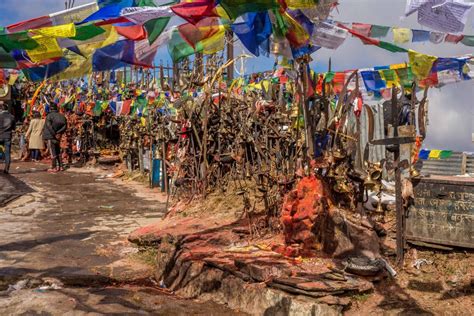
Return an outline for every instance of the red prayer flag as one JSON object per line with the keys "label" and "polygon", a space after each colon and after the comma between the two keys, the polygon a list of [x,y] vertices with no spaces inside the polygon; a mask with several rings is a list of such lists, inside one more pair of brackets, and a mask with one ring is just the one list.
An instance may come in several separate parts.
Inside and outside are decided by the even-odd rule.
{"label": "red prayer flag", "polygon": [[183,24],[178,26],[178,30],[181,36],[188,44],[194,48],[196,47],[197,43],[216,34],[219,30],[219,18],[207,18],[200,21],[195,25],[188,23]]}
{"label": "red prayer flag", "polygon": [[448,34],[445,38],[445,42],[447,42],[456,44],[460,42],[464,37],[464,35],[462,35]]}
{"label": "red prayer flag", "polygon": [[124,102],[123,100],[123,104],[121,114],[124,115],[128,115],[130,112],[131,108],[132,100],[125,100]]}
{"label": "red prayer flag", "polygon": [[143,26],[141,25],[136,25],[132,26],[121,26],[123,27],[116,26],[117,33],[123,36],[128,39],[136,41],[146,39],[147,35]]}
{"label": "red prayer flag", "polygon": [[41,16],[43,17],[39,17],[25,21],[20,22],[7,26],[7,28],[8,32],[12,33],[24,31],[31,29],[35,29],[45,27],[52,26],[52,22],[50,17],[48,16]]}
{"label": "red prayer flag", "polygon": [[353,23],[352,26],[352,30],[353,30],[358,33],[367,37],[369,37],[372,26],[373,25],[368,24],[358,23]]}
{"label": "red prayer flag", "polygon": [[214,1],[204,0],[199,0],[192,2],[184,2],[171,6],[171,9],[174,13],[187,21],[192,24],[196,24],[203,19],[207,17],[219,17],[215,9],[215,5]]}
{"label": "red prayer flag", "polygon": [[344,72],[339,72],[335,73],[333,81],[333,87],[334,91],[336,94],[340,94],[341,93],[344,86],[346,80],[346,76]]}

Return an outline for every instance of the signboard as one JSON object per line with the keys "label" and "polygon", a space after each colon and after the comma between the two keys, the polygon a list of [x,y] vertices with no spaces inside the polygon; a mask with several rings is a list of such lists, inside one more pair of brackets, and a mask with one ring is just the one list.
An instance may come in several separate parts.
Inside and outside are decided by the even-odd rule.
{"label": "signboard", "polygon": [[406,223],[406,232],[407,240],[413,240],[445,245],[474,248],[474,179],[470,178],[442,177],[433,177],[414,180],[414,192],[415,200],[414,205],[409,208]]}

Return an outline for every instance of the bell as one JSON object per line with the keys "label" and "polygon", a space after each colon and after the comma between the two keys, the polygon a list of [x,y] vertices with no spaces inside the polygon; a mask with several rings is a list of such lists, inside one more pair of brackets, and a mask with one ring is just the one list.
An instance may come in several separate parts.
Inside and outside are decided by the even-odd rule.
{"label": "bell", "polygon": [[376,183],[377,184],[373,179],[370,174],[367,174],[367,176],[364,180],[364,185],[365,187],[370,189],[371,188],[375,187]]}
{"label": "bell", "polygon": [[420,172],[412,165],[410,168],[410,176],[413,178],[419,177],[420,176]]}
{"label": "bell", "polygon": [[378,169],[374,170],[370,173],[370,178],[373,180],[380,180],[382,178],[382,174],[381,170],[376,170]]}
{"label": "bell", "polygon": [[334,178],[335,176],[335,174],[333,168],[330,168],[328,173],[327,176],[328,177]]}
{"label": "bell", "polygon": [[377,213],[384,213],[383,207],[382,206],[382,202],[380,198],[377,206],[377,209],[374,211]]}

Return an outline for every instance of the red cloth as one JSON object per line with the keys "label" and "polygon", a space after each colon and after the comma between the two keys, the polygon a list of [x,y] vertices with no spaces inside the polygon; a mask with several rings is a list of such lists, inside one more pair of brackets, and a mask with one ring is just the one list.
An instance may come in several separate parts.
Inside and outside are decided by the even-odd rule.
{"label": "red cloth", "polygon": [[132,26],[121,26],[123,27],[116,26],[117,33],[126,38],[132,40],[136,41],[146,39],[147,35],[143,26],[141,25],[136,25]]}
{"label": "red cloth", "polygon": [[456,44],[460,42],[464,37],[464,35],[460,35],[448,34],[445,38],[445,42],[454,43]]}
{"label": "red cloth", "polygon": [[200,21],[195,25],[190,23],[186,23],[178,26],[178,29],[181,36],[188,44],[194,48],[197,44],[199,42],[216,34],[219,30],[219,18],[207,18]]}
{"label": "red cloth", "polygon": [[356,32],[367,37],[370,37],[370,33],[372,25],[368,24],[358,23],[353,23],[352,25],[352,29]]}
{"label": "red cloth", "polygon": [[121,114],[124,115],[128,115],[130,112],[131,108],[132,100],[125,100],[124,102],[123,100],[123,104]]}
{"label": "red cloth", "polygon": [[174,13],[187,21],[192,24],[196,24],[203,19],[207,17],[219,17],[215,9],[215,5],[214,1],[206,0],[198,0],[200,1],[187,2],[183,2],[172,6],[171,9]]}
{"label": "red cloth", "polygon": [[35,29],[45,27],[52,26],[52,22],[50,17],[48,16],[43,16],[20,22],[7,26],[7,28],[8,32],[13,33],[27,30],[31,29]]}

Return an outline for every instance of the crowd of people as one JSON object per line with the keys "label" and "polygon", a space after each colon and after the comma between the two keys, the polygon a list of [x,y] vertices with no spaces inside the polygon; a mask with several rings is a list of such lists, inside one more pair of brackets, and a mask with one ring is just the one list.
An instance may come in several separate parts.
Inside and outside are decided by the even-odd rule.
{"label": "crowd of people", "polygon": [[[27,129],[20,139],[20,145],[21,157],[23,160],[30,159],[35,162],[39,162],[40,158],[46,156],[45,149],[49,151],[51,155],[51,168],[47,171],[53,174],[65,170],[62,161],[60,143],[63,136],[66,131],[68,124],[65,114],[59,113],[57,104],[50,104],[49,112],[44,119],[39,111],[33,111]],[[8,174],[10,170],[12,147],[12,140],[16,126],[16,122],[15,118],[8,110],[7,104],[2,102],[0,105],[0,144],[1,148],[0,152],[3,156],[4,164],[3,174]]]}

